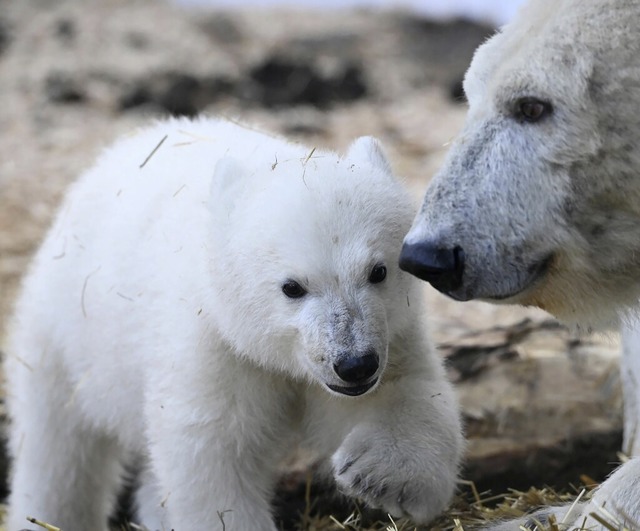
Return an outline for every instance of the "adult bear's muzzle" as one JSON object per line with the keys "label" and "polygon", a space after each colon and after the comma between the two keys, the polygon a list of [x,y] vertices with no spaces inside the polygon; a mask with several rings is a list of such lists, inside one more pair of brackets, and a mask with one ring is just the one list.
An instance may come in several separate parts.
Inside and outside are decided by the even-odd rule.
{"label": "adult bear's muzzle", "polygon": [[443,247],[428,241],[421,241],[416,243],[405,243],[402,248],[399,261],[400,268],[413,275],[432,284],[434,288],[443,293],[447,294],[456,290],[461,287],[463,279],[465,255],[463,249],[459,246],[449,248]]}

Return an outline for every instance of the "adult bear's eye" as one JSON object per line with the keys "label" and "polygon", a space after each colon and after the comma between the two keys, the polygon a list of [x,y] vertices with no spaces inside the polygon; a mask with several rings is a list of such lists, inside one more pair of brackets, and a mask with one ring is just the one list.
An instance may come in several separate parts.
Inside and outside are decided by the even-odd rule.
{"label": "adult bear's eye", "polygon": [[282,286],[282,290],[285,295],[290,298],[300,298],[304,296],[307,292],[300,284],[293,280],[287,280]]}
{"label": "adult bear's eye", "polygon": [[546,101],[531,97],[525,97],[516,101],[515,116],[519,121],[533,123],[537,122],[552,113],[552,105]]}
{"label": "adult bear's eye", "polygon": [[372,270],[369,277],[369,281],[374,284],[380,283],[385,280],[387,272],[387,267],[382,264],[377,264]]}

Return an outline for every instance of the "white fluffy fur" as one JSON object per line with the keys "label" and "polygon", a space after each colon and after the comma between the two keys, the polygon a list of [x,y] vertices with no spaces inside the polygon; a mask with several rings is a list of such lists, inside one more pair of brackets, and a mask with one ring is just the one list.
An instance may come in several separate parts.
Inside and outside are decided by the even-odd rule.
{"label": "white fluffy fur", "polygon": [[[227,530],[274,530],[269,509],[278,463],[298,440],[327,458],[340,489],[397,515],[405,514],[423,523],[444,509],[453,493],[462,444],[456,401],[438,358],[425,336],[416,282],[396,266],[402,236],[410,226],[413,207],[375,141],[366,137],[355,142],[344,157],[300,146],[220,120],[169,120],[118,142],[72,187],[25,280],[10,339],[6,368],[13,468],[8,529],[25,528],[25,515],[32,515],[71,531],[104,530],[124,461],[137,460],[145,465],[138,499],[142,523],[153,529],[222,529],[221,514]],[[341,384],[332,366],[339,356],[354,356],[372,347],[380,355],[379,385],[359,398],[332,393],[325,384]],[[292,277],[309,291],[302,299],[286,298],[281,285]],[[367,281],[372,268],[381,262],[387,266],[387,280],[377,285]],[[158,150],[143,164],[146,158],[165,136]]]}

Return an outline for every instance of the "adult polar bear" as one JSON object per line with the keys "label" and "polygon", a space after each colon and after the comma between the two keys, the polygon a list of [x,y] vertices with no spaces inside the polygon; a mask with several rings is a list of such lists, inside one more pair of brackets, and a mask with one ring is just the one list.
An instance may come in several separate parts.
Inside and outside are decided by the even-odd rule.
{"label": "adult polar bear", "polygon": [[297,440],[330,459],[333,474],[341,489],[395,514],[425,522],[444,509],[454,490],[462,443],[456,401],[438,357],[423,334],[417,281],[396,266],[402,237],[410,225],[414,210],[374,139],[356,140],[344,158],[289,143],[228,122],[170,120],[117,143],[72,188],[25,281],[8,350],[7,369],[8,406],[11,415],[10,452],[14,460],[7,530],[24,529],[28,514],[71,531],[103,530],[123,460],[144,459],[146,466],[138,499],[142,521],[149,529],[204,530],[276,530],[269,511],[278,462]]}
{"label": "adult polar bear", "polygon": [[[636,0],[536,0],[522,8],[515,20],[477,50],[464,82],[470,109],[465,127],[452,146],[445,165],[430,184],[423,205],[405,239],[400,265],[457,300],[475,299],[540,306],[568,322],[588,327],[616,324],[619,315],[637,306],[640,295],[640,35],[640,2]],[[606,502],[607,509],[634,528],[640,527],[640,460],[634,459],[613,475],[584,510],[586,514]],[[626,319],[624,371],[626,409],[625,442],[627,450],[640,454],[640,441],[634,438],[639,421],[640,365],[640,333],[633,330],[633,320]]]}

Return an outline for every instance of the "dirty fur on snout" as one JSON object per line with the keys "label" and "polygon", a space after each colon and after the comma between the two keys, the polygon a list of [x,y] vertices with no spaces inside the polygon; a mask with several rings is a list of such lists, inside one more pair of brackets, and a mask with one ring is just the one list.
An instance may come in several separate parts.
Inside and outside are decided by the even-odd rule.
{"label": "dirty fur on snout", "polygon": [[[523,8],[516,19],[477,50],[463,86],[470,106],[464,130],[453,143],[445,164],[430,185],[406,242],[432,241],[445,248],[460,246],[465,252],[465,271],[458,298],[473,298],[538,306],[569,322],[587,327],[611,325],[618,320],[619,308],[634,306],[640,296],[640,39],[637,29],[640,22],[640,1],[535,0]],[[519,110],[525,97],[548,103],[551,111],[537,121],[526,121]],[[538,267],[543,262],[546,268],[539,274]]]}

